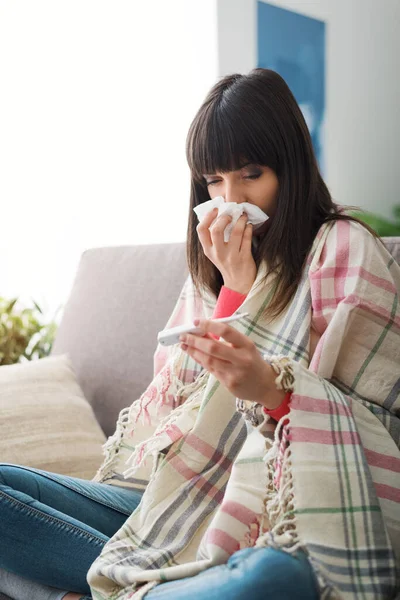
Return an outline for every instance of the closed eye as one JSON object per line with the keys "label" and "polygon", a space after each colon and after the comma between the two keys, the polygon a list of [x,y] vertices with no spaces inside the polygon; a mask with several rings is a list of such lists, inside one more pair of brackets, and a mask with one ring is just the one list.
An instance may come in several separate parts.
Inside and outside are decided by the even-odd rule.
{"label": "closed eye", "polygon": [[[257,173],[259,174],[254,174],[242,177],[245,179],[254,180],[258,179],[261,175],[261,173]],[[211,185],[212,185],[216,184],[220,182],[220,180],[211,180],[213,181],[206,182],[207,187]]]}

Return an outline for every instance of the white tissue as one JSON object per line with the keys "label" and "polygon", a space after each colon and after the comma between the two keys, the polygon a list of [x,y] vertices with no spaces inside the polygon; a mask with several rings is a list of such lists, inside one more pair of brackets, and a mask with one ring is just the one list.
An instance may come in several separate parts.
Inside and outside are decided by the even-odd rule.
{"label": "white tissue", "polygon": [[227,226],[224,231],[224,241],[228,243],[233,228],[244,211],[248,217],[247,223],[252,223],[254,229],[259,227],[269,218],[267,214],[263,212],[260,208],[247,202],[242,203],[226,202],[222,196],[218,196],[218,197],[203,203],[193,209],[200,222],[213,208],[218,208],[218,214],[216,218],[222,214],[226,213],[232,216],[232,220]]}

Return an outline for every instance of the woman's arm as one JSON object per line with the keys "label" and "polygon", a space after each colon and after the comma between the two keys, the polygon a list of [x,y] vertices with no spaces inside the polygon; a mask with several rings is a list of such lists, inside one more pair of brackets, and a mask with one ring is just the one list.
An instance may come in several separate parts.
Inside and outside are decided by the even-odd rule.
{"label": "woman's arm", "polygon": [[[239,308],[246,298],[247,294],[242,294],[231,289],[223,285],[219,294],[217,302],[212,317],[214,319],[229,316],[235,312]],[[284,416],[289,413],[290,409],[289,403],[290,403],[291,392],[287,392],[283,395],[281,390],[277,390],[275,389],[269,394],[268,405],[275,408],[269,408],[265,405],[263,411],[273,419],[278,421]],[[216,335],[210,332],[210,336],[217,340],[220,338]]]}
{"label": "woman's arm", "polygon": [[241,305],[247,297],[247,294],[242,294],[231,289],[223,285],[220,291],[215,308],[213,314],[211,318],[213,319],[225,317],[232,315]]}

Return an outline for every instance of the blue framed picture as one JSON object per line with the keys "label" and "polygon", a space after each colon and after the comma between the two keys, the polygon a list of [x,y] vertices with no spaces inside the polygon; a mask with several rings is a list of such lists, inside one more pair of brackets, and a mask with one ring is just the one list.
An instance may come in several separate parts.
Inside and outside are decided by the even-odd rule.
{"label": "blue framed picture", "polygon": [[280,8],[262,1],[257,1],[257,66],[275,70],[285,79],[296,99],[302,111],[308,126],[321,172],[324,176],[324,150],[323,129],[325,113],[325,22],[320,20],[308,17],[293,11]]}

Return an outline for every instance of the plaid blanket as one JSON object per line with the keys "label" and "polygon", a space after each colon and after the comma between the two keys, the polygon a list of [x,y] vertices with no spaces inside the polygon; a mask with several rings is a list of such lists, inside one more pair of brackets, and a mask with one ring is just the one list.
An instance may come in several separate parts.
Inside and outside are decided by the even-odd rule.
{"label": "plaid blanket", "polygon": [[[275,276],[270,273],[265,283],[266,265],[260,266],[255,283],[240,310],[250,313],[233,326],[251,339],[264,356],[289,357],[295,378],[290,414],[277,424],[264,415],[260,406],[237,398],[177,346],[167,349],[158,347],[155,356],[155,378],[143,395],[120,413],[115,433],[104,446],[106,457],[94,480],[111,483],[125,479],[131,486],[146,490],[139,506],[105,546],[89,570],[87,577],[94,600],[126,600],[145,596],[147,590],[163,581],[195,575],[208,567],[225,562],[230,555],[242,547],[271,546],[290,553],[301,547],[307,554],[316,575],[322,599],[392,599],[399,584],[400,546],[400,335],[400,268],[381,243],[359,224],[341,221],[324,225],[316,237],[295,296],[281,316],[270,323],[263,315],[276,285]],[[216,300],[206,294],[199,298],[189,276],[167,326],[211,316]],[[310,361],[310,331],[312,326],[321,336]]]}

